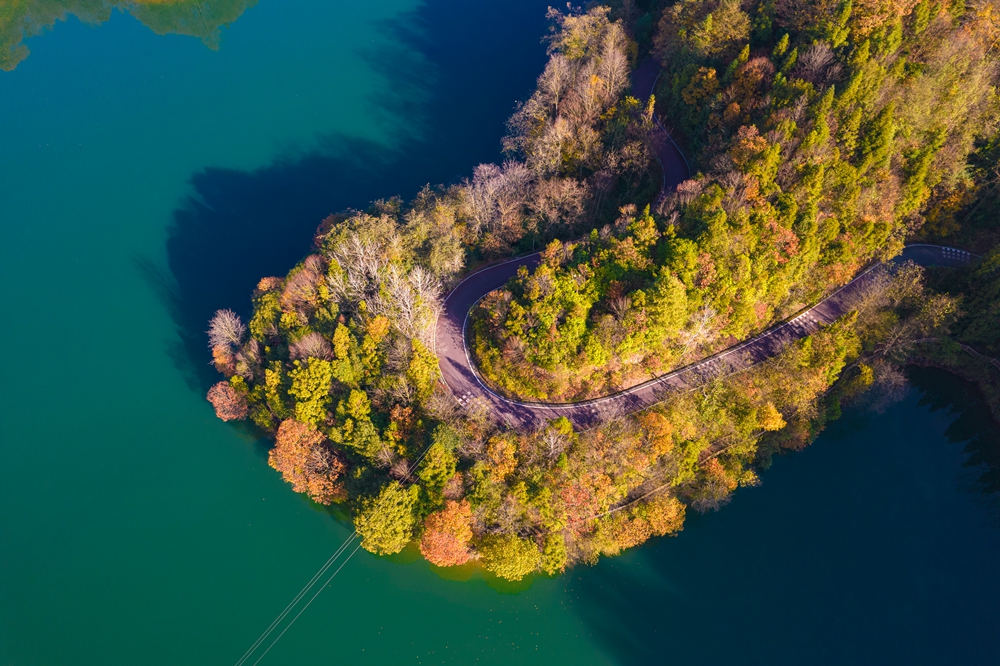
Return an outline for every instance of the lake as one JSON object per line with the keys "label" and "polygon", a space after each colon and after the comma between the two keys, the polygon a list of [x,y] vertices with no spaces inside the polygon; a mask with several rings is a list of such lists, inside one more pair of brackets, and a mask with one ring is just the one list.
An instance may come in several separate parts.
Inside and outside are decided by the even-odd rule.
{"label": "lake", "polygon": [[[327,214],[397,194],[409,198],[427,183],[454,182],[480,162],[500,159],[500,138],[515,101],[527,97],[544,62],[545,2],[467,3],[449,0],[354,3],[259,0],[207,44],[182,25],[147,24],[116,10],[100,25],[72,17],[24,43],[32,52],[10,72],[0,72],[0,283],[6,285],[0,368],[0,665],[233,664],[352,530],[347,522],[294,494],[266,464],[266,443],[216,419],[203,393],[214,377],[203,333],[209,315],[222,306],[245,312],[259,277],[284,273],[307,252],[315,225]],[[511,589],[467,571],[442,572],[410,554],[380,559],[360,550],[261,663],[807,663],[1000,663],[1000,594],[997,432],[975,391],[940,371],[914,369],[908,394],[880,414],[850,410],[806,451],[783,457],[718,513],[692,517],[683,533],[555,579],[538,578]],[[236,5],[199,1],[200,17]]]}

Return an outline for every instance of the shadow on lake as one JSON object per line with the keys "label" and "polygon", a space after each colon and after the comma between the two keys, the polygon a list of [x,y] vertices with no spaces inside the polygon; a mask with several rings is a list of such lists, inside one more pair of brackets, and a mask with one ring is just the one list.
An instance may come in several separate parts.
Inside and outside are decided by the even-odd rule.
{"label": "shadow on lake", "polygon": [[1000,428],[993,419],[985,399],[978,387],[953,374],[937,368],[911,366],[908,372],[908,378],[911,384],[921,392],[920,405],[929,407],[933,412],[942,410],[954,419],[944,433],[950,443],[963,445],[965,460],[962,464],[964,472],[961,477],[964,487],[980,499],[996,524],[1000,526]]}
{"label": "shadow on lake", "polygon": [[516,100],[527,98],[544,63],[544,1],[520,0],[514,3],[464,3],[453,0],[436,0],[423,4],[416,12],[380,26],[400,48],[362,54],[372,69],[389,82],[393,98],[368,100],[379,123],[389,123],[399,138],[391,150],[375,142],[339,136],[320,137],[319,148],[303,156],[277,160],[256,172],[211,168],[192,175],[192,192],[173,213],[173,223],[168,233],[166,270],[140,257],[138,267],[167,304],[179,335],[169,353],[193,390],[203,393],[218,377],[211,365],[204,331],[214,310],[228,307],[248,317],[252,291],[261,277],[284,274],[309,251],[314,231],[324,216],[350,208],[365,208],[373,200],[398,195],[411,198],[423,185],[453,182],[469,174],[477,163],[500,160],[500,140]]}
{"label": "shadow on lake", "polygon": [[908,396],[879,416],[850,410],[807,450],[777,459],[762,475],[763,487],[739,491],[730,504],[714,514],[691,516],[679,537],[656,540],[637,550],[570,573],[567,588],[575,610],[615,664],[683,664],[1000,663],[1000,573],[995,558],[1000,549],[1000,533],[983,502],[996,506],[1000,436],[975,388],[940,370],[913,368]]}

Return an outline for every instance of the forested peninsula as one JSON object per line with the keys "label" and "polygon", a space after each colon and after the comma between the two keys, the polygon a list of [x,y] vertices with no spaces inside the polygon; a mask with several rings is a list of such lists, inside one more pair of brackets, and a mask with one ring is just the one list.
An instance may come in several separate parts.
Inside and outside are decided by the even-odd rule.
{"label": "forested peninsula", "polygon": [[[750,0],[626,0],[550,13],[549,59],[533,93],[510,118],[503,163],[480,165],[462,183],[426,188],[411,202],[392,197],[324,220],[315,235],[314,251],[285,276],[260,279],[247,323],[231,310],[219,310],[209,325],[214,366],[226,377],[207,394],[220,419],[247,421],[275,439],[268,463],[314,502],[347,506],[364,548],[376,554],[396,554],[411,544],[437,567],[476,563],[497,576],[515,581],[537,571],[552,575],[682,529],[687,511],[718,510],[740,486],[755,486],[775,455],[807,446],[844,404],[860,397],[875,410],[898,394],[908,362],[940,364],[978,381],[996,401],[1000,276],[998,166],[1000,11],[995,0]],[[453,394],[441,379],[435,332],[444,296],[477,268],[543,249],[538,266],[524,269],[474,307],[467,332],[471,357],[484,381],[512,398],[556,402],[606,395],[737,345],[828,295],[913,241],[960,245],[981,255],[968,270],[928,270],[900,261],[867,282],[845,315],[740,372],[704,377],[695,390],[671,393],[644,411],[605,414],[598,425],[582,431],[563,417],[528,429],[499,420],[486,403]],[[685,151],[692,176],[661,196],[661,123]],[[631,73],[650,58],[662,69],[650,99],[631,94]]]}

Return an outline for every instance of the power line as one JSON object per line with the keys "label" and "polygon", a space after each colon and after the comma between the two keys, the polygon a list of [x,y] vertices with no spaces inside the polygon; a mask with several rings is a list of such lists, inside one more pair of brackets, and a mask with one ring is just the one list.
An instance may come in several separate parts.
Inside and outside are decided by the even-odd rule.
{"label": "power line", "polygon": [[[341,564],[337,569],[317,591],[309,601],[295,616],[254,663],[253,666],[256,666],[298,618],[328,585],[353,556],[361,546],[360,542],[347,558]],[[357,533],[350,538],[353,540]]]}
{"label": "power line", "polygon": [[285,617],[290,611],[313,586],[318,579],[322,576],[356,536],[358,532],[353,532],[349,537],[314,575],[296,596],[277,617],[266,630],[247,651],[236,664],[236,666],[241,666]]}
{"label": "power line", "polygon": [[[355,530],[349,537],[337,550],[271,624],[237,663],[236,666],[242,666],[267,637],[287,615],[290,611],[313,586],[318,579],[324,574],[338,557],[359,534]],[[254,663],[255,666],[277,642],[319,594],[332,580],[353,556],[361,546],[361,542],[351,553],[330,577],[288,624]],[[429,444],[407,470],[406,477],[409,477],[429,451]]]}

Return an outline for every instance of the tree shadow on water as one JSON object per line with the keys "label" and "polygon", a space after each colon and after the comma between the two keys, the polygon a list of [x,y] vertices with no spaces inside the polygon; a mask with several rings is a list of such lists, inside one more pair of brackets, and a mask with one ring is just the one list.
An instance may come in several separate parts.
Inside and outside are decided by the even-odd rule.
{"label": "tree shadow on water", "polygon": [[[614,654],[616,663],[644,664],[665,662],[661,649],[667,638],[664,634],[663,615],[659,613],[649,613],[648,608],[662,608],[676,603],[676,597],[667,581],[660,577],[650,577],[651,570],[647,569],[644,575],[638,571],[639,567],[625,565],[617,559],[603,561],[595,570],[575,574],[571,587],[576,593],[576,610],[586,624],[594,629],[595,636],[609,654]],[[643,554],[630,554],[625,556],[640,559]]]}
{"label": "tree shadow on water", "polygon": [[[723,514],[691,515],[679,537],[658,539],[622,556],[606,560],[591,570],[582,570],[572,585],[575,609],[612,663],[707,665],[726,663],[766,664],[845,663],[841,651],[825,654],[818,648],[841,627],[824,628],[806,595],[797,592],[812,573],[810,564],[791,557],[778,564],[781,555],[776,545],[752,536],[762,528],[757,520],[747,520],[747,511],[738,521]],[[792,592],[761,599],[761,592],[771,587]]]}
{"label": "tree shadow on water", "polygon": [[[724,553],[708,552],[696,560],[696,571],[691,571],[691,537],[683,533],[678,537],[656,538],[641,547],[617,557],[604,559],[595,567],[576,571],[569,586],[576,612],[591,630],[591,634],[615,664],[676,664],[719,663],[726,651],[718,649],[718,642],[726,640],[708,610],[723,601],[693,597],[689,578],[695,578],[722,565],[726,558]],[[712,517],[690,516],[685,531],[699,531]]]}
{"label": "tree shadow on water", "polygon": [[246,317],[250,310],[250,295],[260,277],[284,274],[308,252],[314,231],[324,216],[350,208],[364,208],[374,199],[413,195],[426,184],[453,182],[468,174],[477,163],[500,160],[500,139],[515,102],[528,96],[544,63],[545,50],[539,38],[544,34],[545,1],[524,0],[508,3],[463,3],[456,0],[430,0],[414,13],[379,26],[399,48],[362,53],[370,68],[384,78],[391,93],[369,101],[373,116],[397,138],[391,148],[369,140],[340,136],[317,137],[318,148],[305,155],[279,158],[267,167],[252,172],[211,167],[191,176],[191,194],[175,209],[166,245],[166,268],[142,257],[135,260],[140,271],[165,302],[179,334],[168,352],[193,390],[203,391],[219,377],[211,367],[204,330],[215,309],[230,308]]}
{"label": "tree shadow on water", "polygon": [[[626,664],[692,664],[985,663],[997,654],[995,596],[998,583],[991,557],[996,539],[990,529],[968,533],[984,513],[948,514],[963,504],[951,495],[950,470],[941,471],[940,464],[951,457],[930,455],[944,446],[963,452],[961,486],[987,507],[988,518],[996,519],[1000,485],[1000,434],[977,387],[939,369],[911,368],[907,377],[921,393],[920,404],[898,404],[890,414],[833,423],[822,442],[791,460],[776,461],[763,487],[743,494],[716,514],[689,513],[683,532],[676,538],[654,540],[633,551],[572,572],[569,590],[575,611],[611,662]],[[903,425],[919,406],[949,413],[943,441],[935,434],[916,442]]]}
{"label": "tree shadow on water", "polygon": [[990,412],[988,404],[977,386],[939,368],[910,366],[907,373],[908,380],[921,391],[920,404],[929,406],[932,411],[946,410],[955,417],[944,432],[950,443],[963,445],[963,452],[966,458],[962,465],[964,472],[961,479],[964,489],[974,495],[987,512],[994,523],[1000,526],[1000,431]]}

